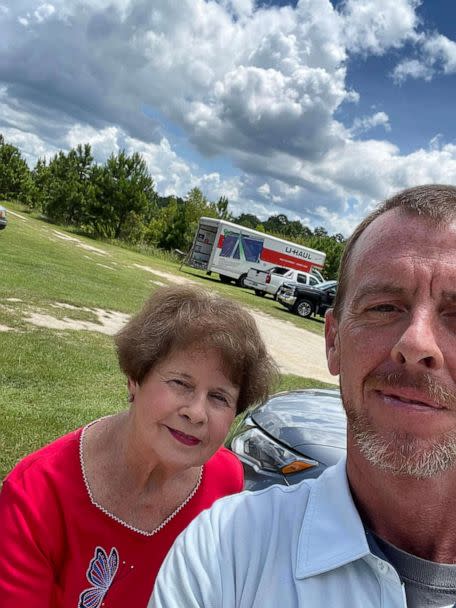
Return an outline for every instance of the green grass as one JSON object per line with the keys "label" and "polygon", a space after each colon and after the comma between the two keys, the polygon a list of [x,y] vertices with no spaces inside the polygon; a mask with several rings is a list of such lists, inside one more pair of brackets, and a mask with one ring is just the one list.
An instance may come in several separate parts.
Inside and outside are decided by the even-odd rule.
{"label": "green grass", "polygon": [[20,457],[90,420],[118,410],[126,404],[126,392],[124,380],[118,370],[115,355],[110,339],[97,333],[80,332],[60,333],[51,330],[42,329],[25,333],[1,333],[2,346],[0,360],[0,405],[2,430],[0,434],[0,477],[4,476]]}
{"label": "green grass", "polygon": [[[139,309],[144,300],[156,286],[153,282],[168,283],[164,277],[138,268],[135,264],[148,267],[153,270],[186,276],[257,309],[321,333],[322,323],[297,319],[272,301],[255,297],[252,292],[227,285],[190,269],[179,271],[179,265],[166,254],[154,257],[108,243],[85,238],[38,219],[19,206],[6,203],[8,209],[23,216],[25,221],[10,212],[8,228],[0,232],[0,323],[15,330],[0,333],[0,480],[21,457],[64,433],[100,416],[117,411],[126,406],[126,382],[118,368],[112,338],[96,332],[41,328],[27,322],[28,315],[35,311],[63,320],[67,318],[98,323],[94,308],[106,309],[129,314]],[[325,385],[313,380],[288,375],[281,378],[279,390]],[[55,231],[77,238],[88,246],[104,250],[105,255],[76,246],[74,242],[59,238]],[[56,302],[78,306],[78,310],[54,307]]]}

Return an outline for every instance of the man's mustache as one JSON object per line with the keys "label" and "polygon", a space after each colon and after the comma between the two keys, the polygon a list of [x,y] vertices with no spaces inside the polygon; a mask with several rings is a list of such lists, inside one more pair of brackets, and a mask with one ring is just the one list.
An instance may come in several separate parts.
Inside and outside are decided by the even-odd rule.
{"label": "man's mustache", "polygon": [[414,374],[406,370],[401,370],[392,372],[374,372],[368,375],[365,382],[365,387],[372,389],[399,388],[409,388],[419,391],[423,397],[431,401],[449,409],[456,409],[456,387],[449,387],[430,373],[420,373]]}

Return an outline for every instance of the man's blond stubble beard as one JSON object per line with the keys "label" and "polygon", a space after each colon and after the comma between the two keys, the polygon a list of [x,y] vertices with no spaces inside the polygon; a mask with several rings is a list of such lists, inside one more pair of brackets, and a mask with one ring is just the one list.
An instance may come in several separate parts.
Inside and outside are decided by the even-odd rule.
{"label": "man's blond stubble beard", "polygon": [[[367,411],[356,408],[344,396],[343,386],[341,385],[342,398],[347,415],[349,432],[361,453],[369,463],[381,470],[397,476],[407,476],[417,479],[428,479],[456,467],[456,429],[431,439],[419,438],[410,433],[393,431],[379,431],[375,429]],[[373,373],[366,379],[365,387],[371,389],[380,388],[408,387],[421,389],[431,400],[439,403],[456,412],[456,393],[438,382],[428,373],[412,376],[403,371],[385,374]]]}

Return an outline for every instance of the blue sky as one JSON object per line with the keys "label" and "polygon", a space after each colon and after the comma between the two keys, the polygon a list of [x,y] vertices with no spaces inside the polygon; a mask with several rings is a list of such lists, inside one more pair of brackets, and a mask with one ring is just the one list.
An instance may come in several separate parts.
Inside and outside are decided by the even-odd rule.
{"label": "blue sky", "polygon": [[429,182],[456,183],[456,129],[453,117],[456,86],[456,7],[451,0],[311,0],[264,2],[249,0],[18,0],[14,3],[0,0],[0,130],[11,143],[18,145],[32,166],[40,156],[49,157],[58,150],[89,142],[98,161],[121,149],[143,153],[159,193],[183,196],[197,185],[211,201],[227,195],[232,213],[252,212],[263,218],[275,213],[285,213],[292,219],[300,219],[313,228],[322,224],[331,232],[348,233],[375,203],[402,188]]}

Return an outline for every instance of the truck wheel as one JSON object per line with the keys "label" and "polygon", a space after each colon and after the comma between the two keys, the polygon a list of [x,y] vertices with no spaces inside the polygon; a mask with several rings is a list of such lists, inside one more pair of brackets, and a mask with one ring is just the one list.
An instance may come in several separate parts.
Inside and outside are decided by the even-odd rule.
{"label": "truck wheel", "polygon": [[307,300],[299,300],[295,305],[294,310],[299,316],[303,318],[307,318],[311,316],[313,309],[312,303]]}
{"label": "truck wheel", "polygon": [[254,292],[255,290],[255,295],[260,297],[264,297],[265,296],[265,292],[261,290],[255,289]]}
{"label": "truck wheel", "polygon": [[244,274],[240,275],[240,277],[236,280],[236,284],[240,287],[244,287],[245,288],[246,286],[244,282],[247,275],[245,272]]}
{"label": "truck wheel", "polygon": [[225,275],[220,274],[219,277],[221,282],[225,284],[227,284],[231,282],[232,278]]}

